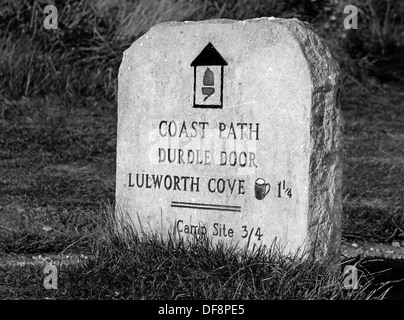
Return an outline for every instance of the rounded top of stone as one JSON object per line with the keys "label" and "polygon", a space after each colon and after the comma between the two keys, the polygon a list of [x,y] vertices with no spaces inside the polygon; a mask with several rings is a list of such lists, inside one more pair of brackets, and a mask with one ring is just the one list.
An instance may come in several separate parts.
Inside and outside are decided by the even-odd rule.
{"label": "rounded top of stone", "polygon": [[[296,18],[287,19],[271,17],[260,17],[246,20],[218,19],[214,19],[199,21],[190,21],[180,22],[172,21],[160,23],[154,26],[145,34],[136,40],[124,53],[124,61],[126,55],[136,47],[141,47],[153,40],[156,35],[164,37],[167,33],[167,29],[184,27],[185,29],[192,28],[192,33],[198,27],[204,28],[206,26],[215,26],[234,25],[235,28],[240,25],[257,24],[261,25],[258,30],[261,31],[266,27],[276,30],[276,37],[284,37],[285,41],[292,43],[293,41],[299,46],[300,50],[307,61],[307,65],[311,75],[313,87],[325,87],[325,91],[331,85],[338,85],[339,80],[340,70],[338,63],[333,57],[325,42],[317,33],[313,26]],[[217,56],[212,65],[226,65],[224,59]],[[201,62],[203,57],[201,57],[200,61],[196,61],[195,64]],[[209,28],[210,32],[212,32],[212,28]],[[272,33],[268,33],[269,38]],[[176,45],[174,40],[173,46]]]}

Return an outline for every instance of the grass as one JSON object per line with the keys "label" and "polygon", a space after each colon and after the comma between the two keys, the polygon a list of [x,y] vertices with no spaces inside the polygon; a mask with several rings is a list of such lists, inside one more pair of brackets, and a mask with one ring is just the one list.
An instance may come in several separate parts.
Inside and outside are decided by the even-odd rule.
{"label": "grass", "polygon": [[[155,297],[176,298],[326,298],[355,298],[354,293],[344,293],[335,275],[310,262],[290,264],[272,252],[270,260],[261,252],[240,262],[223,248],[207,250],[207,244],[184,251],[185,244],[162,243],[157,239],[150,239],[143,245],[148,249],[133,252],[137,240],[133,240],[131,250],[118,250],[123,243],[111,239],[113,247],[107,248],[100,235],[105,226],[105,217],[113,205],[115,185],[116,103],[117,74],[123,51],[154,24],[170,20],[198,20],[214,18],[247,19],[261,16],[296,17],[312,23],[326,40],[342,67],[341,103],[346,125],[344,152],[344,198],[343,239],[348,240],[368,240],[382,242],[404,239],[404,164],[403,59],[404,8],[400,1],[317,1],[212,0],[196,1],[175,0],[122,2],[102,0],[91,2],[81,0],[55,1],[59,14],[59,30],[47,30],[42,27],[44,0],[16,1],[7,0],[0,3],[0,254],[25,254],[83,252],[92,253],[95,245],[99,245],[99,255],[76,266],[61,267],[61,284],[65,288],[51,294],[58,298],[84,298],[80,290],[92,297],[116,297],[114,291],[103,288],[102,279],[125,265],[143,272],[140,277],[128,271],[129,276],[119,272],[116,277],[130,289],[116,283],[120,298]],[[36,285],[44,279],[41,267],[27,266],[2,269],[3,288],[14,288],[16,295],[5,293],[6,298],[44,298],[51,293]],[[358,30],[343,30],[343,7],[348,4],[357,5],[360,11]],[[322,272],[327,275],[317,287],[312,281]],[[93,282],[99,288],[91,293],[83,287]],[[167,273],[168,279],[157,283],[146,272],[160,279]],[[268,288],[279,288],[281,283],[285,289],[273,295]],[[83,277],[83,286],[73,279],[75,272]],[[293,277],[307,286],[302,292]],[[152,271],[143,260],[161,268]],[[209,257],[208,252],[218,260],[203,264]],[[197,260],[190,253],[196,250],[202,259]],[[184,289],[191,285],[197,289],[194,293]],[[291,283],[284,285],[281,275]],[[169,284],[176,289],[168,293]],[[212,289],[216,283],[221,283],[218,289]],[[22,285],[17,291],[16,280]],[[180,276],[175,279],[174,269]],[[226,266],[227,259],[234,262]],[[364,299],[366,293],[357,295]]]}
{"label": "grass", "polygon": [[[98,214],[106,203],[112,202],[114,194],[116,116],[109,110],[111,104],[89,98],[85,99],[63,100],[58,97],[48,97],[43,98],[27,99],[10,102],[6,105],[9,111],[3,124],[5,135],[0,136],[1,161],[4,165],[0,167],[1,182],[0,215],[1,224],[0,233],[3,241],[0,242],[0,250],[7,252],[59,252],[73,242],[92,233],[102,217]],[[73,249],[77,249],[85,242],[79,242]]]}
{"label": "grass", "polygon": [[[361,238],[367,240],[383,242],[404,239],[404,187],[403,183],[404,171],[404,150],[400,146],[404,141],[404,115],[402,111],[404,104],[401,87],[396,85],[375,86],[363,91],[357,90],[353,96],[346,97],[344,116],[346,120],[344,179],[344,237],[351,239]],[[369,93],[373,90],[373,94]]]}
{"label": "grass", "polygon": [[269,248],[260,248],[250,251],[236,249],[223,245],[213,246],[207,238],[201,239],[181,240],[170,237],[164,240],[155,235],[149,235],[139,238],[137,233],[129,226],[125,226],[123,233],[118,234],[111,229],[95,244],[92,257],[78,259],[78,263],[66,265],[55,264],[58,269],[58,290],[46,290],[43,286],[43,272],[44,264],[7,267],[0,267],[0,295],[7,299],[82,299],[187,300],[253,300],[320,299],[333,300],[380,299],[387,293],[386,288],[371,286],[371,276],[361,272],[359,279],[359,287],[354,290],[344,288],[344,279],[339,268],[332,264],[305,259],[300,255],[285,255],[275,244]]}

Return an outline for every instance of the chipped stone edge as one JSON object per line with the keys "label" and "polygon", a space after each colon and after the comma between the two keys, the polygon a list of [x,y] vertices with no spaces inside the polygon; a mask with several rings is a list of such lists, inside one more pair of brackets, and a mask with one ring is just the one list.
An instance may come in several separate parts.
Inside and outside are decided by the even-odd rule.
{"label": "chipped stone edge", "polygon": [[342,130],[344,123],[339,102],[340,74],[340,68],[326,44],[310,24],[294,19],[286,20],[287,26],[299,44],[308,64],[312,80],[312,102],[310,120],[310,147],[311,153],[310,157],[309,180],[308,252],[317,259],[330,258],[339,258],[341,254],[342,186]]}

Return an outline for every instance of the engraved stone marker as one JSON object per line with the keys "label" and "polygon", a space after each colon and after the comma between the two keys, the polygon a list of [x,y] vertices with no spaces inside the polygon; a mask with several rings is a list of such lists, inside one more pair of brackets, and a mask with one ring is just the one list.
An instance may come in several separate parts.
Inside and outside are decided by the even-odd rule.
{"label": "engraved stone marker", "polygon": [[142,232],[173,233],[181,237],[207,235],[216,243],[222,241],[236,245],[271,245],[275,239],[288,252],[302,248],[320,258],[339,253],[342,203],[341,194],[341,132],[342,120],[338,102],[339,68],[322,39],[317,36],[310,26],[295,19],[260,18],[246,21],[212,20],[199,22],[167,23],[157,25],[125,51],[119,74],[117,163],[116,197],[117,213],[122,213]]}

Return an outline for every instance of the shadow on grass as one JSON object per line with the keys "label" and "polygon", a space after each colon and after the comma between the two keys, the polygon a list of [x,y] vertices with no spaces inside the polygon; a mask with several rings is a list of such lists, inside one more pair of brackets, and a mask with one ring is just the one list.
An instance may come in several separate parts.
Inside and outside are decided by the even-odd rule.
{"label": "shadow on grass", "polygon": [[[373,291],[376,296],[383,295],[385,300],[404,300],[404,260],[400,259],[363,258],[355,258],[359,275],[367,275],[372,277],[371,283],[367,289],[367,291]],[[349,263],[353,264],[352,261]]]}

